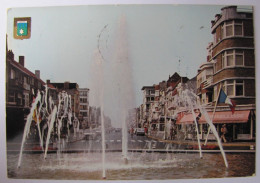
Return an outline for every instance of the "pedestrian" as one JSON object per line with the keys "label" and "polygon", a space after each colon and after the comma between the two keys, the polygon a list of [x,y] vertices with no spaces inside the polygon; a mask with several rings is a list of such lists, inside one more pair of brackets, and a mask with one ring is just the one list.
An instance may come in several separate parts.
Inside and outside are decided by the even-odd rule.
{"label": "pedestrian", "polygon": [[170,140],[173,140],[174,136],[174,128],[172,126],[170,129]]}
{"label": "pedestrian", "polygon": [[145,125],[145,135],[148,135],[148,129]]}
{"label": "pedestrian", "polygon": [[221,141],[223,138],[224,143],[228,142],[227,141],[225,135],[226,135],[228,131],[227,132],[226,124],[224,124],[223,126],[222,124],[221,133]]}
{"label": "pedestrian", "polygon": [[134,130],[134,128],[131,128],[130,130],[131,138],[133,138]]}

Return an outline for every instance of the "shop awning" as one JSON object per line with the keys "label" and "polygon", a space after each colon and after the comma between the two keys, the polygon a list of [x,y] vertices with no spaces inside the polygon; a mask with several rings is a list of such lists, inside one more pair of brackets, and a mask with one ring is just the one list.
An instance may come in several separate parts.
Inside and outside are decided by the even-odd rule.
{"label": "shop awning", "polygon": [[[245,111],[235,111],[233,115],[232,112],[233,111],[217,111],[214,116],[213,123],[245,123],[249,120],[248,119],[250,112],[249,110]],[[179,120],[175,123],[178,124],[190,124],[194,123],[194,119],[192,113],[184,115],[180,120]],[[203,123],[207,123],[204,116],[202,115],[198,122],[201,124]],[[210,119],[212,119],[213,112],[208,112]],[[196,113],[196,118],[199,114],[200,113]]]}

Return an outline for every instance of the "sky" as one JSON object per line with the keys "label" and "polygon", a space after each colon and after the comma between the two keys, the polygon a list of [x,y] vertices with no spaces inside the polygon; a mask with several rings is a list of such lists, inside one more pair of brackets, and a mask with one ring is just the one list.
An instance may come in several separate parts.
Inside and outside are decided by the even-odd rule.
{"label": "sky", "polygon": [[[200,65],[206,61],[207,53],[206,45],[214,39],[211,33],[211,22],[215,17],[216,14],[221,13],[222,5],[108,5],[86,5],[84,6],[37,7],[31,8],[12,8],[7,11],[7,23],[8,47],[14,51],[16,61],[20,55],[25,56],[25,67],[32,71],[40,70],[41,74],[41,79],[45,81],[49,79],[53,82],[63,82],[68,81],[78,83],[80,88],[89,88],[92,96],[97,92],[94,88],[95,83],[98,83],[93,64],[97,57],[94,55],[99,51],[103,58],[102,82],[104,85],[105,110],[114,122],[120,112],[118,101],[126,99],[118,95],[122,89],[130,86],[132,90],[126,91],[122,94],[128,95],[131,91],[131,98],[134,102],[130,105],[138,107],[142,102],[142,87],[157,84],[176,72],[191,79],[195,76]],[[14,17],[31,17],[31,39],[18,40],[13,38],[13,21]],[[123,54],[126,59],[130,64],[126,64],[123,68],[119,67],[113,67],[113,60],[116,60],[116,54]],[[120,42],[124,43],[124,50],[120,52]],[[120,74],[116,68],[126,72]],[[123,38],[120,38],[120,32],[124,34]],[[125,80],[119,79],[123,77],[129,78]],[[122,28],[122,18],[124,23]]]}

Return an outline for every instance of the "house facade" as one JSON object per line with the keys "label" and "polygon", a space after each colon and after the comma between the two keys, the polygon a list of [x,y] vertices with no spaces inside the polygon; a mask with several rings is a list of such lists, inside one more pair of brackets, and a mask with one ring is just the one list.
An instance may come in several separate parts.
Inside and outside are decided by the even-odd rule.
{"label": "house facade", "polygon": [[30,108],[34,98],[36,97],[38,91],[43,91],[45,87],[45,83],[40,78],[40,71],[36,70],[34,74],[25,67],[25,57],[20,55],[18,63],[14,58],[14,54],[11,49],[9,51],[7,46],[6,59],[6,124],[7,138],[12,137],[19,132],[23,130],[27,117],[30,111]]}

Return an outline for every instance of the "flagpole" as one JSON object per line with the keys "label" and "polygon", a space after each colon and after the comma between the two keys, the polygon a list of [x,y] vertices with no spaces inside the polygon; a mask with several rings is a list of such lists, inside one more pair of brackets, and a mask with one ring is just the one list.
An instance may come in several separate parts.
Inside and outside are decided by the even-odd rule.
{"label": "flagpole", "polygon": [[[212,117],[211,122],[213,123],[214,116],[215,114],[218,101],[220,93],[222,87],[222,83],[220,83],[220,85],[218,93],[217,100],[216,100],[214,108]],[[211,129],[209,125],[207,134],[206,139],[204,145],[206,146],[209,134],[209,133]]]}

